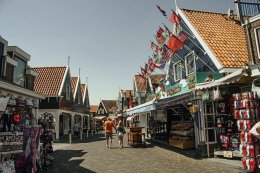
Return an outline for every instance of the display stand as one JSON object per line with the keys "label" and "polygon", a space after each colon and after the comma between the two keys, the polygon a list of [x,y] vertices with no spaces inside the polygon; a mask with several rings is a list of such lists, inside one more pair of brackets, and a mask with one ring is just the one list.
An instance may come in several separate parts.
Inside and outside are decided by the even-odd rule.
{"label": "display stand", "polygon": [[130,131],[128,134],[128,145],[130,145],[132,147],[136,147],[140,146],[142,147],[146,145],[145,140],[145,133],[142,133],[142,128],[145,128],[143,127],[129,127]]}
{"label": "display stand", "polygon": [[259,118],[258,111],[259,113],[259,100],[257,100],[255,95],[253,93],[249,92],[245,92],[243,93],[238,93],[233,95],[234,99],[234,115],[237,120],[237,125],[240,132],[240,139],[241,143],[239,149],[240,147],[240,153],[244,156],[242,160],[242,165],[244,169],[248,172],[259,172],[259,168],[257,155],[259,154],[259,141],[250,133],[249,132],[253,126],[257,121]]}
{"label": "display stand", "polygon": [[194,133],[193,122],[189,121],[177,122],[172,121],[171,126],[171,130],[170,135],[171,133],[171,137],[169,140],[169,144],[172,146],[183,149],[191,149],[195,147],[194,137]]}

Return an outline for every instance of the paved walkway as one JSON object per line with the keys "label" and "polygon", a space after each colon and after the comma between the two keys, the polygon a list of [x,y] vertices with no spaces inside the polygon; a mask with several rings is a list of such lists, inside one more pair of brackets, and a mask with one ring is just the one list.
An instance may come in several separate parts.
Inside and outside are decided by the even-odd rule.
{"label": "paved walkway", "polygon": [[213,173],[217,172],[220,173],[224,172],[231,173],[237,173],[241,171],[239,167],[226,164],[214,161],[214,159],[194,159],[175,152],[169,149],[162,148],[156,145],[148,144],[146,148],[131,148],[126,143],[124,144],[125,148],[121,149],[118,146],[116,136],[114,136],[113,144],[111,149],[105,148],[105,138],[101,135],[95,135],[87,139],[84,139],[84,141],[74,140],[75,143],[70,144],[60,143],[54,143],[54,154],[55,158],[54,165],[49,167],[45,172],[49,173],[53,173],[57,172],[61,173],[82,173],[93,172],[104,173],[111,172],[122,173],[120,172],[129,173],[137,172],[144,173],[209,173]]}

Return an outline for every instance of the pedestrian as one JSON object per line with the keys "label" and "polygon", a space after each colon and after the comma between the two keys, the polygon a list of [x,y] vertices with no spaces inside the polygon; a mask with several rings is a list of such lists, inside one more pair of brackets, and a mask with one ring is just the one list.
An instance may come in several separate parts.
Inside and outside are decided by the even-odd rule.
{"label": "pedestrian", "polygon": [[80,127],[78,123],[75,123],[73,127],[74,135],[75,137],[79,137],[79,135]]}
{"label": "pedestrian", "polygon": [[123,126],[123,123],[120,119],[117,125],[117,130],[118,136],[119,146],[121,150],[123,147],[123,139],[124,135],[126,132]]}
{"label": "pedestrian", "polygon": [[113,127],[116,131],[116,128],[114,124],[111,119],[111,118],[108,117],[104,124],[105,134],[106,140],[107,144],[106,142],[106,147],[111,149],[112,141]]}

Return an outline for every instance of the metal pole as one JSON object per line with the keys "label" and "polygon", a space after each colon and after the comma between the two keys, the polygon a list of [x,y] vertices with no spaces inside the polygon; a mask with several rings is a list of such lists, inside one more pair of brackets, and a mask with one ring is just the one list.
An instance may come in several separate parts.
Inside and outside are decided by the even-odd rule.
{"label": "metal pole", "polygon": [[72,143],[72,136],[70,131],[69,136],[69,143]]}

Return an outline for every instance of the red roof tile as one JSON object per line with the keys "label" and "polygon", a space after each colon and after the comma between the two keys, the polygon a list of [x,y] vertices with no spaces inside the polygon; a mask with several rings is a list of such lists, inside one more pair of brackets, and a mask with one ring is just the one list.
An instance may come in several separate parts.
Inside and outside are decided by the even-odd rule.
{"label": "red roof tile", "polygon": [[227,14],[199,11],[183,9],[182,10],[187,18],[208,46],[219,61],[224,67],[233,68],[241,67],[247,63],[249,58],[249,53],[245,29],[244,29],[236,19],[228,18]]}
{"label": "red roof tile", "polygon": [[107,112],[108,113],[112,113],[114,108],[114,110],[115,110],[117,106],[117,104],[116,100],[101,100],[101,101],[103,104]]}
{"label": "red roof tile", "polygon": [[76,84],[77,86],[78,77],[71,77],[71,83],[72,91],[73,95],[74,95],[76,91],[76,86],[77,88]]}
{"label": "red roof tile", "polygon": [[98,105],[90,105],[90,112],[92,113],[96,113],[98,108]]}
{"label": "red roof tile", "polygon": [[84,98],[85,93],[86,95],[85,90],[86,84],[81,84],[80,87],[82,95],[82,98]]}
{"label": "red roof tile", "polygon": [[34,67],[36,68],[31,68],[38,73],[38,75],[35,80],[34,91],[45,95],[48,96],[58,96],[63,79],[64,78],[67,67]]}

